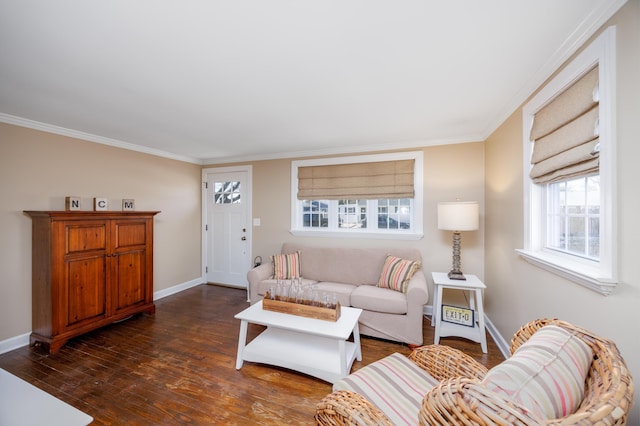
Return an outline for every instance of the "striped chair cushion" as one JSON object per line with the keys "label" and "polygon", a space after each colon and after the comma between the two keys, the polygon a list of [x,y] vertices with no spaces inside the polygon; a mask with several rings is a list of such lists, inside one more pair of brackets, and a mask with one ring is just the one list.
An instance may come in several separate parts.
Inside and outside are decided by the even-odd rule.
{"label": "striped chair cushion", "polygon": [[301,276],[300,270],[299,251],[288,254],[283,254],[271,256],[271,259],[274,264],[274,279],[287,279],[296,278]]}
{"label": "striped chair cushion", "polygon": [[418,415],[423,398],[438,382],[406,357],[397,352],[362,368],[334,384],[333,390],[351,390],[363,396],[378,408],[391,420],[394,425],[418,425]]}
{"label": "striped chair cushion", "polygon": [[586,377],[593,359],[592,349],[579,338],[562,328],[550,324],[540,329],[514,353],[512,357],[490,370],[483,380],[484,385],[495,392],[500,393],[519,403],[540,418],[551,419],[558,419],[575,412],[582,400],[584,395]]}
{"label": "striped chair cushion", "polygon": [[386,288],[406,293],[407,287],[410,279],[421,266],[421,262],[403,259],[389,255],[386,258],[381,275],[378,282],[377,287]]}

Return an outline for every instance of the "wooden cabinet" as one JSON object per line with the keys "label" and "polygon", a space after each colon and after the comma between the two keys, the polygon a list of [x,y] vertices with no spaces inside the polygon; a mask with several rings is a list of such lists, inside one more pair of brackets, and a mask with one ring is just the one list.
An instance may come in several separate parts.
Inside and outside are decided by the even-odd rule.
{"label": "wooden cabinet", "polygon": [[70,338],[141,312],[154,313],[153,290],[153,219],[158,212],[109,212],[59,211],[25,211],[32,219],[32,325],[31,344],[41,345],[51,353],[57,352]]}

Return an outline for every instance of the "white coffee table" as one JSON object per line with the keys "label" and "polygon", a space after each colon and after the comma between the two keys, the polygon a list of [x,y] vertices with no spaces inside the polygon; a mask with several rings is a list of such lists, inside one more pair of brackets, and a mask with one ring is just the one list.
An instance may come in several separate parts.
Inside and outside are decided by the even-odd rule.
{"label": "white coffee table", "polygon": [[[236,369],[240,369],[245,361],[269,364],[295,370],[333,383],[347,376],[355,359],[362,360],[358,322],[362,309],[342,307],[340,319],[334,322],[263,310],[261,301],[234,316],[241,320],[236,365]],[[248,323],[262,324],[268,328],[247,344],[246,340]],[[353,342],[347,341],[352,332],[354,337]]]}

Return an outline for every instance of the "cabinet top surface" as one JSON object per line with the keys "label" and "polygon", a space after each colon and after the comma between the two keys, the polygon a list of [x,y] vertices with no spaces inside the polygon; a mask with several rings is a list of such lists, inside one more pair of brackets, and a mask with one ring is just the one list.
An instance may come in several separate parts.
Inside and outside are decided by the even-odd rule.
{"label": "cabinet top surface", "polygon": [[85,217],[89,216],[92,217],[137,216],[153,216],[161,212],[159,211],[35,211],[25,210],[24,213],[32,217],[44,216],[51,217],[71,218],[80,216]]}

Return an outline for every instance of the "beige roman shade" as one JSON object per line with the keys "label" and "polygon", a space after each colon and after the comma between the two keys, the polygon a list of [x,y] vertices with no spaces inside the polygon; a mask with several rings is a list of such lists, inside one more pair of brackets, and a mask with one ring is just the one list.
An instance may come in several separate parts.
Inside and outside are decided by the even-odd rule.
{"label": "beige roman shade", "polygon": [[531,161],[532,167],[529,177],[536,183],[548,183],[592,173],[599,171],[599,149],[598,126],[599,119],[598,68],[597,66],[559,95],[535,114],[530,136],[530,140],[535,141]]}
{"label": "beige roman shade", "polygon": [[298,190],[297,199],[302,200],[360,199],[401,198],[414,198],[414,164],[415,160],[406,160],[345,164],[298,167]]}

